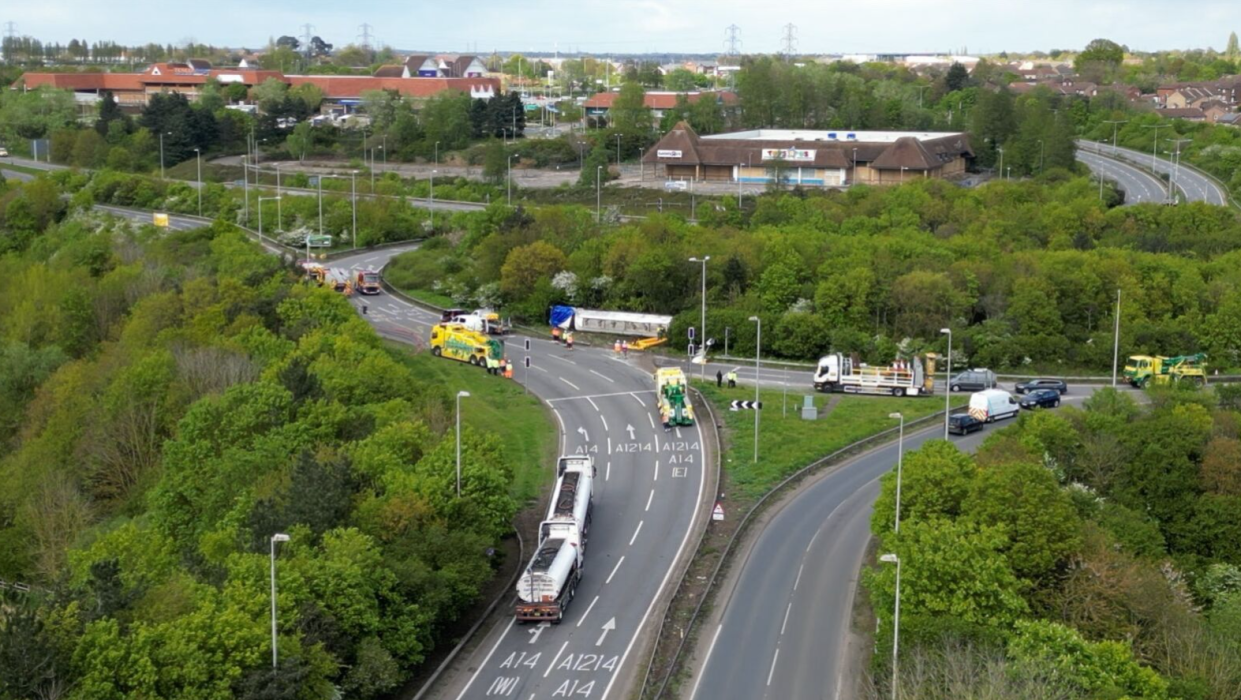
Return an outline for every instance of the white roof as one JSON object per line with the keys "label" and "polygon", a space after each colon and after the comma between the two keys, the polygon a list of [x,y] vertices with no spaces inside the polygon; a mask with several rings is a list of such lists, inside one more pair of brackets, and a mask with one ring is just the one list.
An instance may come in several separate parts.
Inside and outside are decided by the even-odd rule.
{"label": "white roof", "polygon": [[757,129],[747,131],[701,136],[702,140],[720,139],[737,140],[808,141],[882,143],[891,143],[903,137],[913,137],[920,141],[953,136],[960,136],[963,132],[870,131],[864,131],[845,129],[823,130],[773,129]]}
{"label": "white roof", "polygon": [[653,324],[666,326],[672,323],[672,316],[614,311],[595,310],[576,308],[575,312],[579,319],[588,320],[611,321],[644,324]]}

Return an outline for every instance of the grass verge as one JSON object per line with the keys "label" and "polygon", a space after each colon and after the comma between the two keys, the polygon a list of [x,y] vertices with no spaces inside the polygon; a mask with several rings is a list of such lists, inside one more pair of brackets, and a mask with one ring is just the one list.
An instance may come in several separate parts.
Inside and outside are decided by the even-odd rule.
{"label": "grass verge", "polygon": [[[800,389],[788,392],[786,417],[783,413],[783,391],[775,389],[762,389],[758,463],[754,462],[753,441],[754,416],[752,411],[729,411],[729,403],[734,400],[754,400],[753,387],[717,388],[713,382],[695,382],[699,390],[713,403],[725,426],[724,437],[723,468],[731,485],[730,500],[757,498],[798,469],[845,446],[896,425],[896,421],[888,417],[891,412],[902,412],[908,422],[942,409],[942,401],[933,397],[903,398],[844,395],[833,396]],[[802,420],[799,412],[805,396],[811,396],[821,416],[815,420]]]}
{"label": "grass verge", "polygon": [[0,169],[16,172],[33,176],[37,176],[48,173],[50,171],[4,162],[6,163],[0,163]]}
{"label": "grass verge", "polygon": [[470,427],[495,433],[504,447],[504,455],[514,475],[511,494],[522,504],[538,499],[554,474],[552,466],[558,444],[557,428],[540,402],[515,382],[489,375],[484,371],[466,364],[433,357],[429,352],[415,352],[398,343],[390,343],[406,364],[425,379],[449,388],[453,392],[464,389],[472,395],[462,400],[462,423]]}

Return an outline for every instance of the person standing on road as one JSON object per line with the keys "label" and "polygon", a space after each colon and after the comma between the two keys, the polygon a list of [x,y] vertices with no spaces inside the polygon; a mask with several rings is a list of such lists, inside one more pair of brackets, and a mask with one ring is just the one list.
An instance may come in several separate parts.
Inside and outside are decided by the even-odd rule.
{"label": "person standing on road", "polygon": [[717,388],[722,387],[723,379],[723,375],[722,371],[718,370],[716,376],[717,382]]}
{"label": "person standing on road", "polygon": [[573,333],[570,331],[564,335],[565,340],[565,344],[568,349],[571,350],[573,349],[574,339]]}
{"label": "person standing on road", "polygon": [[621,345],[622,351],[622,355],[627,358],[629,347],[627,340],[623,340]]}
{"label": "person standing on road", "polygon": [[617,355],[621,353],[621,340],[617,339],[614,343],[614,351]]}
{"label": "person standing on road", "polygon": [[737,380],[737,374],[735,370],[730,370],[727,376],[728,382],[730,388],[735,388]]}

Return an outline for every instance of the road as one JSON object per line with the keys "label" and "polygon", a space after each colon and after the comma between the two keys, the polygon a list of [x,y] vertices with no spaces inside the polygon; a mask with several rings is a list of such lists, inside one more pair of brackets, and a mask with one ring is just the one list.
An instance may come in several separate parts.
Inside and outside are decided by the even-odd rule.
{"label": "road", "polygon": [[1167,191],[1162,181],[1145,171],[1123,161],[1101,156],[1092,152],[1079,149],[1076,153],[1076,158],[1088,167],[1093,173],[1116,182],[1119,188],[1126,192],[1125,205],[1141,203],[1161,203],[1167,200]]}
{"label": "road", "polygon": [[[869,525],[873,504],[879,493],[879,478],[896,465],[898,446],[894,442],[856,457],[801,490],[786,503],[757,534],[711,619],[706,620],[701,632],[696,665],[689,698],[824,698],[835,700],[853,697],[857,668],[851,666],[851,619],[854,594],[870,536]],[[943,423],[905,436],[904,449],[913,450],[929,439],[943,438]],[[1001,423],[969,436],[951,438],[960,448],[972,451]],[[1072,385],[1065,402],[1080,402],[1091,393],[1090,386]]]}
{"label": "road", "polygon": [[[515,377],[546,403],[561,426],[562,452],[594,456],[598,471],[593,519],[583,579],[564,622],[556,626],[516,626],[511,615],[489,630],[472,657],[464,658],[435,691],[438,698],[512,697],[521,699],[562,697],[595,698],[622,697],[643,655],[634,652],[644,631],[658,622],[653,611],[670,585],[676,562],[690,549],[690,535],[707,514],[701,507],[707,447],[697,426],[664,432],[654,409],[653,376],[637,367],[637,357],[618,358],[609,350],[579,347],[570,351],[544,338],[530,338],[531,369],[523,369],[525,337],[506,338],[507,354],[516,362]],[[438,315],[386,294],[354,297],[350,301],[383,336],[421,346]],[[352,270],[382,268],[391,257],[417,246],[409,244],[337,258],[331,265]],[[191,228],[202,224],[186,217],[170,216],[172,228]],[[105,207],[114,213],[145,221],[150,213]]]}
{"label": "road", "polygon": [[[1200,201],[1221,206],[1228,206],[1228,199],[1225,191],[1210,178],[1188,167],[1176,167],[1170,162],[1158,157],[1154,162],[1154,170],[1159,173],[1175,177],[1176,186],[1182,191],[1188,201]],[[1078,141],[1079,153],[1086,150],[1137,164],[1145,168],[1150,168],[1152,164],[1151,154],[1121,147],[1114,149],[1110,145],[1086,141]]]}

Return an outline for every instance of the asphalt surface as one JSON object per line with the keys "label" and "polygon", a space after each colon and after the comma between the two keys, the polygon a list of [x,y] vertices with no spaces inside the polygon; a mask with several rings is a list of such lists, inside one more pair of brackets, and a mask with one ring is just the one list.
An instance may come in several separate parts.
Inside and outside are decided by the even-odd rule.
{"label": "asphalt surface", "polygon": [[[1188,201],[1199,201],[1221,206],[1228,206],[1228,199],[1225,191],[1210,178],[1182,164],[1178,169],[1173,163],[1158,157],[1154,162],[1154,171],[1174,177],[1175,186],[1182,191]],[[1152,165],[1151,154],[1121,147],[1113,149],[1110,145],[1086,141],[1078,141],[1079,153],[1084,149],[1119,160],[1127,161],[1149,169]]]}
{"label": "asphalt surface", "polygon": [[1131,205],[1139,203],[1164,203],[1167,199],[1167,191],[1163,182],[1149,173],[1124,161],[1103,156],[1093,152],[1079,149],[1076,153],[1076,158],[1084,164],[1095,174],[1116,182],[1119,188],[1126,192],[1125,205]]}
{"label": "asphalt surface", "polygon": [[[653,376],[637,367],[637,357],[618,358],[609,350],[580,347],[571,351],[545,338],[530,338],[531,369],[524,369],[524,336],[506,337],[507,355],[515,362],[515,377],[548,405],[561,427],[562,453],[590,454],[596,461],[595,504],[583,579],[561,625],[515,625],[511,615],[486,632],[482,644],[436,687],[434,697],[453,698],[519,697],[523,699],[561,697],[620,698],[642,656],[632,653],[642,632],[657,621],[651,619],[656,602],[669,585],[676,562],[690,547],[688,540],[698,521],[704,485],[705,446],[697,426],[665,432],[657,421]],[[350,301],[381,335],[422,347],[438,315],[385,293],[375,296],[354,295]],[[331,261],[331,266],[353,270],[382,268],[393,255],[415,248],[416,244],[360,252]],[[170,227],[192,228],[203,224],[190,218],[170,216]],[[101,206],[116,214],[145,221],[150,213]],[[462,410],[469,411],[471,398],[463,401]]]}
{"label": "asphalt surface", "polygon": [[[873,504],[879,493],[879,477],[896,466],[899,446],[894,442],[858,456],[795,494],[770,520],[752,542],[727,594],[701,633],[689,698],[708,700],[716,698],[825,698],[835,700],[853,697],[856,668],[850,668],[851,619],[854,594],[870,536],[869,525]],[[914,450],[929,439],[943,439],[943,422],[904,437],[904,450]],[[1006,420],[971,435],[950,437],[961,449],[972,451],[993,431],[1005,427]],[[1071,385],[1065,403],[1079,403],[1093,392],[1090,386]]]}

